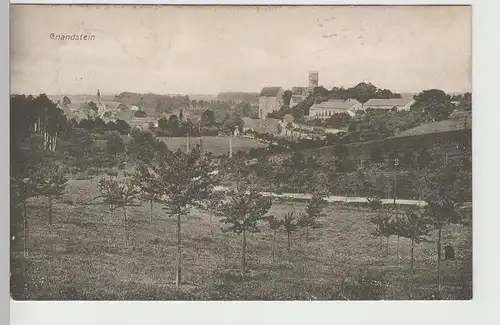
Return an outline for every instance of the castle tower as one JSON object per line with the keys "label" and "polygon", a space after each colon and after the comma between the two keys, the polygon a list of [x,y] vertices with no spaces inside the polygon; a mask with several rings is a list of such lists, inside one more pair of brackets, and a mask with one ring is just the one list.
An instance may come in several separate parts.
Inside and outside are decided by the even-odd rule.
{"label": "castle tower", "polygon": [[308,94],[312,94],[314,92],[314,88],[318,87],[319,83],[319,72],[317,71],[310,71],[309,74],[309,85],[307,91],[308,89]]}
{"label": "castle tower", "polygon": [[101,100],[100,95],[100,91],[98,88],[97,93],[97,100],[100,101]]}

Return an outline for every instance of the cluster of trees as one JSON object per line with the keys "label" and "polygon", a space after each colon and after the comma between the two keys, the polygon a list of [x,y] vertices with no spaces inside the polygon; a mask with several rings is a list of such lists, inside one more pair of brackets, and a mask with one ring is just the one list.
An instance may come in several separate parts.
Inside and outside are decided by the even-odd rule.
{"label": "cluster of trees", "polygon": [[394,98],[401,98],[401,94],[393,93],[387,89],[381,89],[375,86],[370,83],[361,82],[353,87],[346,89],[342,87],[335,87],[329,91],[322,86],[314,88],[314,96],[317,102],[321,102],[326,101],[330,99],[355,99],[362,103],[364,103],[370,99],[375,98],[381,98],[385,99]]}
{"label": "cluster of trees", "polygon": [[[443,229],[450,224],[455,224],[464,225],[469,224],[469,220],[463,218],[459,210],[461,206],[464,202],[462,197],[454,195],[455,190],[450,190],[450,184],[438,184],[439,188],[434,192],[430,193],[426,198],[427,205],[423,208],[416,206],[411,206],[406,209],[403,214],[395,214],[390,212],[385,214],[379,214],[369,220],[375,225],[373,233],[375,237],[386,238],[386,256],[389,257],[389,237],[393,236],[397,236],[397,246],[396,251],[398,264],[400,259],[399,250],[400,238],[407,238],[411,244],[410,269],[413,275],[414,265],[414,249],[415,245],[425,242],[431,242],[429,236],[431,231],[437,231],[436,251],[437,253],[437,276],[438,292],[440,289],[441,281],[440,270],[442,250]],[[382,205],[379,198],[374,198],[368,201],[372,208],[378,211],[382,210]]]}
{"label": "cluster of trees", "polygon": [[[361,112],[354,117],[350,119],[347,125],[347,131],[350,133],[341,141],[344,143],[378,140],[390,137],[405,130],[413,128],[421,124],[425,119],[423,115],[416,111],[405,111],[391,112],[387,110],[377,110],[369,109],[364,112]],[[340,121],[347,121],[347,119],[345,118]],[[339,118],[334,118],[335,120]]]}
{"label": "cluster of trees", "polygon": [[129,134],[131,130],[131,126],[125,121],[117,118],[116,122],[112,121],[105,122],[105,121],[98,117],[97,118],[83,119],[78,121],[74,118],[69,121],[71,128],[83,129],[93,133],[98,133],[102,134],[109,131],[116,131],[123,135]]}
{"label": "cluster of trees", "polygon": [[[438,121],[448,119],[450,114],[457,108],[452,102],[452,97],[441,90],[437,89],[432,89],[428,90],[425,90],[418,94],[414,96],[415,102],[412,106],[410,110],[421,113],[425,121]],[[464,97],[470,98],[470,94]]]}
{"label": "cluster of trees", "polygon": [[51,151],[55,151],[57,147],[57,141],[62,132],[63,134],[68,128],[68,123],[63,113],[44,93],[37,97],[21,95],[15,95],[11,96],[11,123],[10,127],[11,133],[11,138],[18,139],[24,139],[31,133],[40,134],[43,138],[43,147]]}
{"label": "cluster of trees", "polygon": [[157,136],[164,137],[178,137],[193,136],[193,137],[202,135],[205,136],[215,136],[221,134],[233,134],[237,128],[241,133],[244,123],[240,116],[226,114],[226,116],[219,122],[216,120],[214,112],[210,110],[205,110],[202,114],[201,119],[195,123],[189,118],[185,118],[183,115],[183,111],[181,109],[179,116],[174,114],[170,115],[168,119],[165,116],[158,120],[158,130],[155,132]]}
{"label": "cluster of trees", "polygon": [[[402,199],[421,199],[425,197],[426,190],[424,184],[439,183],[438,175],[444,174],[451,175],[448,181],[465,190],[460,194],[464,199],[471,200],[472,194],[470,145],[464,146],[458,159],[444,159],[435,155],[433,147],[400,147],[385,155],[382,148],[372,147],[372,162],[367,161],[363,164],[350,158],[347,147],[340,145],[335,146],[333,152],[310,152],[291,147],[295,142],[288,143],[282,139],[269,139],[277,144],[270,144],[267,148],[251,149],[248,154],[237,154],[233,156],[232,164],[243,165],[248,158],[254,158],[255,162],[238,171],[247,175],[253,174],[259,185],[268,191],[283,192],[313,193],[319,191],[332,195],[369,197],[374,195],[387,198],[396,197]],[[233,169],[229,163],[222,167],[227,168],[226,173],[231,174]],[[311,144],[305,143],[305,148],[311,148]]]}
{"label": "cluster of trees", "polygon": [[[245,277],[246,265],[247,236],[259,230],[263,222],[267,222],[273,233],[272,257],[276,258],[277,233],[285,233],[289,251],[293,234],[302,228],[307,242],[311,230],[321,226],[319,219],[326,204],[321,195],[315,195],[303,213],[288,213],[278,216],[269,214],[271,203],[270,198],[262,196],[255,188],[260,188],[259,179],[265,179],[278,186],[292,184],[299,191],[322,192],[329,187],[343,190],[373,188],[373,206],[380,211],[382,205],[377,203],[378,197],[390,189],[392,174],[370,170],[353,174],[332,172],[331,164],[323,168],[317,158],[305,155],[299,151],[284,157],[281,162],[260,156],[254,165],[245,163],[247,157],[236,157],[226,162],[235,164],[232,169],[221,167],[210,154],[202,155],[197,147],[187,153],[170,151],[166,145],[149,132],[136,129],[130,131],[131,140],[126,145],[121,134],[115,130],[105,132],[105,146],[99,145],[84,124],[75,124],[65,119],[61,111],[44,96],[37,97],[13,96],[11,102],[11,217],[12,233],[24,232],[24,253],[29,254],[29,225],[26,201],[34,197],[45,197],[47,204],[47,224],[52,225],[53,202],[61,199],[67,186],[68,172],[83,171],[95,177],[107,166],[120,165],[121,161],[131,159],[137,162],[137,171],[123,180],[114,176],[101,178],[98,184],[99,199],[111,209],[123,212],[125,245],[129,245],[129,232],[128,207],[144,202],[150,205],[150,220],[154,223],[153,204],[160,204],[168,214],[176,219],[177,239],[176,284],[181,285],[182,255],[182,221],[189,216],[193,208],[206,210],[219,218],[224,230],[241,236],[242,249],[241,276]],[[470,174],[460,166],[446,166],[442,169],[416,168],[411,187],[418,188],[428,205],[423,213],[410,209],[404,216],[381,216],[373,220],[377,234],[385,237],[396,236],[410,239],[412,246],[424,240],[431,229],[437,231],[438,268],[440,259],[442,231],[447,224],[463,222],[458,216],[458,206],[470,198]],[[240,186],[229,192],[220,194],[213,189],[221,183],[225,171],[237,173]],[[46,145],[44,132],[57,132],[58,144],[54,150]],[[229,119],[221,128],[229,132],[238,126]],[[215,120],[207,111],[204,121],[209,125]],[[279,149],[290,145],[271,138]],[[421,166],[426,154],[419,154],[417,166]],[[215,173],[215,169],[222,169],[221,173]]]}
{"label": "cluster of trees", "polygon": [[149,93],[147,94],[143,94],[127,92],[122,92],[114,97],[114,100],[122,103],[128,105],[134,105],[139,107],[143,110],[147,111],[151,111],[153,110],[160,113],[170,113],[174,110],[180,110],[178,109],[189,107],[191,102],[188,96],[178,95],[168,96],[170,95],[162,95]]}

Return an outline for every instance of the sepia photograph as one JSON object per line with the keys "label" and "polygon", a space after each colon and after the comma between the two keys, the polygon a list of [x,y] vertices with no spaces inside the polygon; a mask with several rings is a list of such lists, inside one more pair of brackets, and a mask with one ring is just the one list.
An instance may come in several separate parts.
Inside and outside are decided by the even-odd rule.
{"label": "sepia photograph", "polygon": [[10,293],[12,300],[31,301],[132,300],[265,301],[472,300],[472,6],[269,5],[265,6],[203,5],[14,5],[10,5]]}

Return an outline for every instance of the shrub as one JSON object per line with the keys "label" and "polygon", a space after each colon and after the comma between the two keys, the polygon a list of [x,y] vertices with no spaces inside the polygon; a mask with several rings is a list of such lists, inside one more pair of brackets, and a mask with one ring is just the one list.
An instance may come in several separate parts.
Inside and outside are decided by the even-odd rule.
{"label": "shrub", "polygon": [[65,199],[64,201],[63,199],[63,203],[69,205],[74,205],[74,201],[70,199]]}
{"label": "shrub", "polygon": [[114,177],[117,177],[118,175],[118,171],[107,170],[106,173],[106,175]]}
{"label": "shrub", "polygon": [[377,210],[381,208],[382,208],[382,202],[381,198],[377,197],[373,197],[375,198],[368,198],[367,200],[369,205],[372,210]]}

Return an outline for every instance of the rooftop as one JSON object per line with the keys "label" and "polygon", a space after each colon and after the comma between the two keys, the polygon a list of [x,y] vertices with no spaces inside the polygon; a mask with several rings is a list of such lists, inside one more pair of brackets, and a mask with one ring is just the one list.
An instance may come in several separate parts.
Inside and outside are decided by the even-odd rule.
{"label": "rooftop", "polygon": [[329,100],[321,103],[315,104],[310,108],[311,110],[318,109],[332,109],[347,110],[351,109],[354,105],[360,104],[360,102],[354,99],[349,99],[345,100],[339,99],[331,99]]}
{"label": "rooftop", "polygon": [[404,97],[403,94],[401,98],[388,98],[390,99],[374,98],[370,99],[363,105],[366,106],[404,106],[413,101],[413,96],[409,95],[405,95]]}
{"label": "rooftop", "polygon": [[260,96],[275,97],[278,95],[278,94],[281,89],[282,91],[282,87],[264,87],[260,93],[259,97]]}

